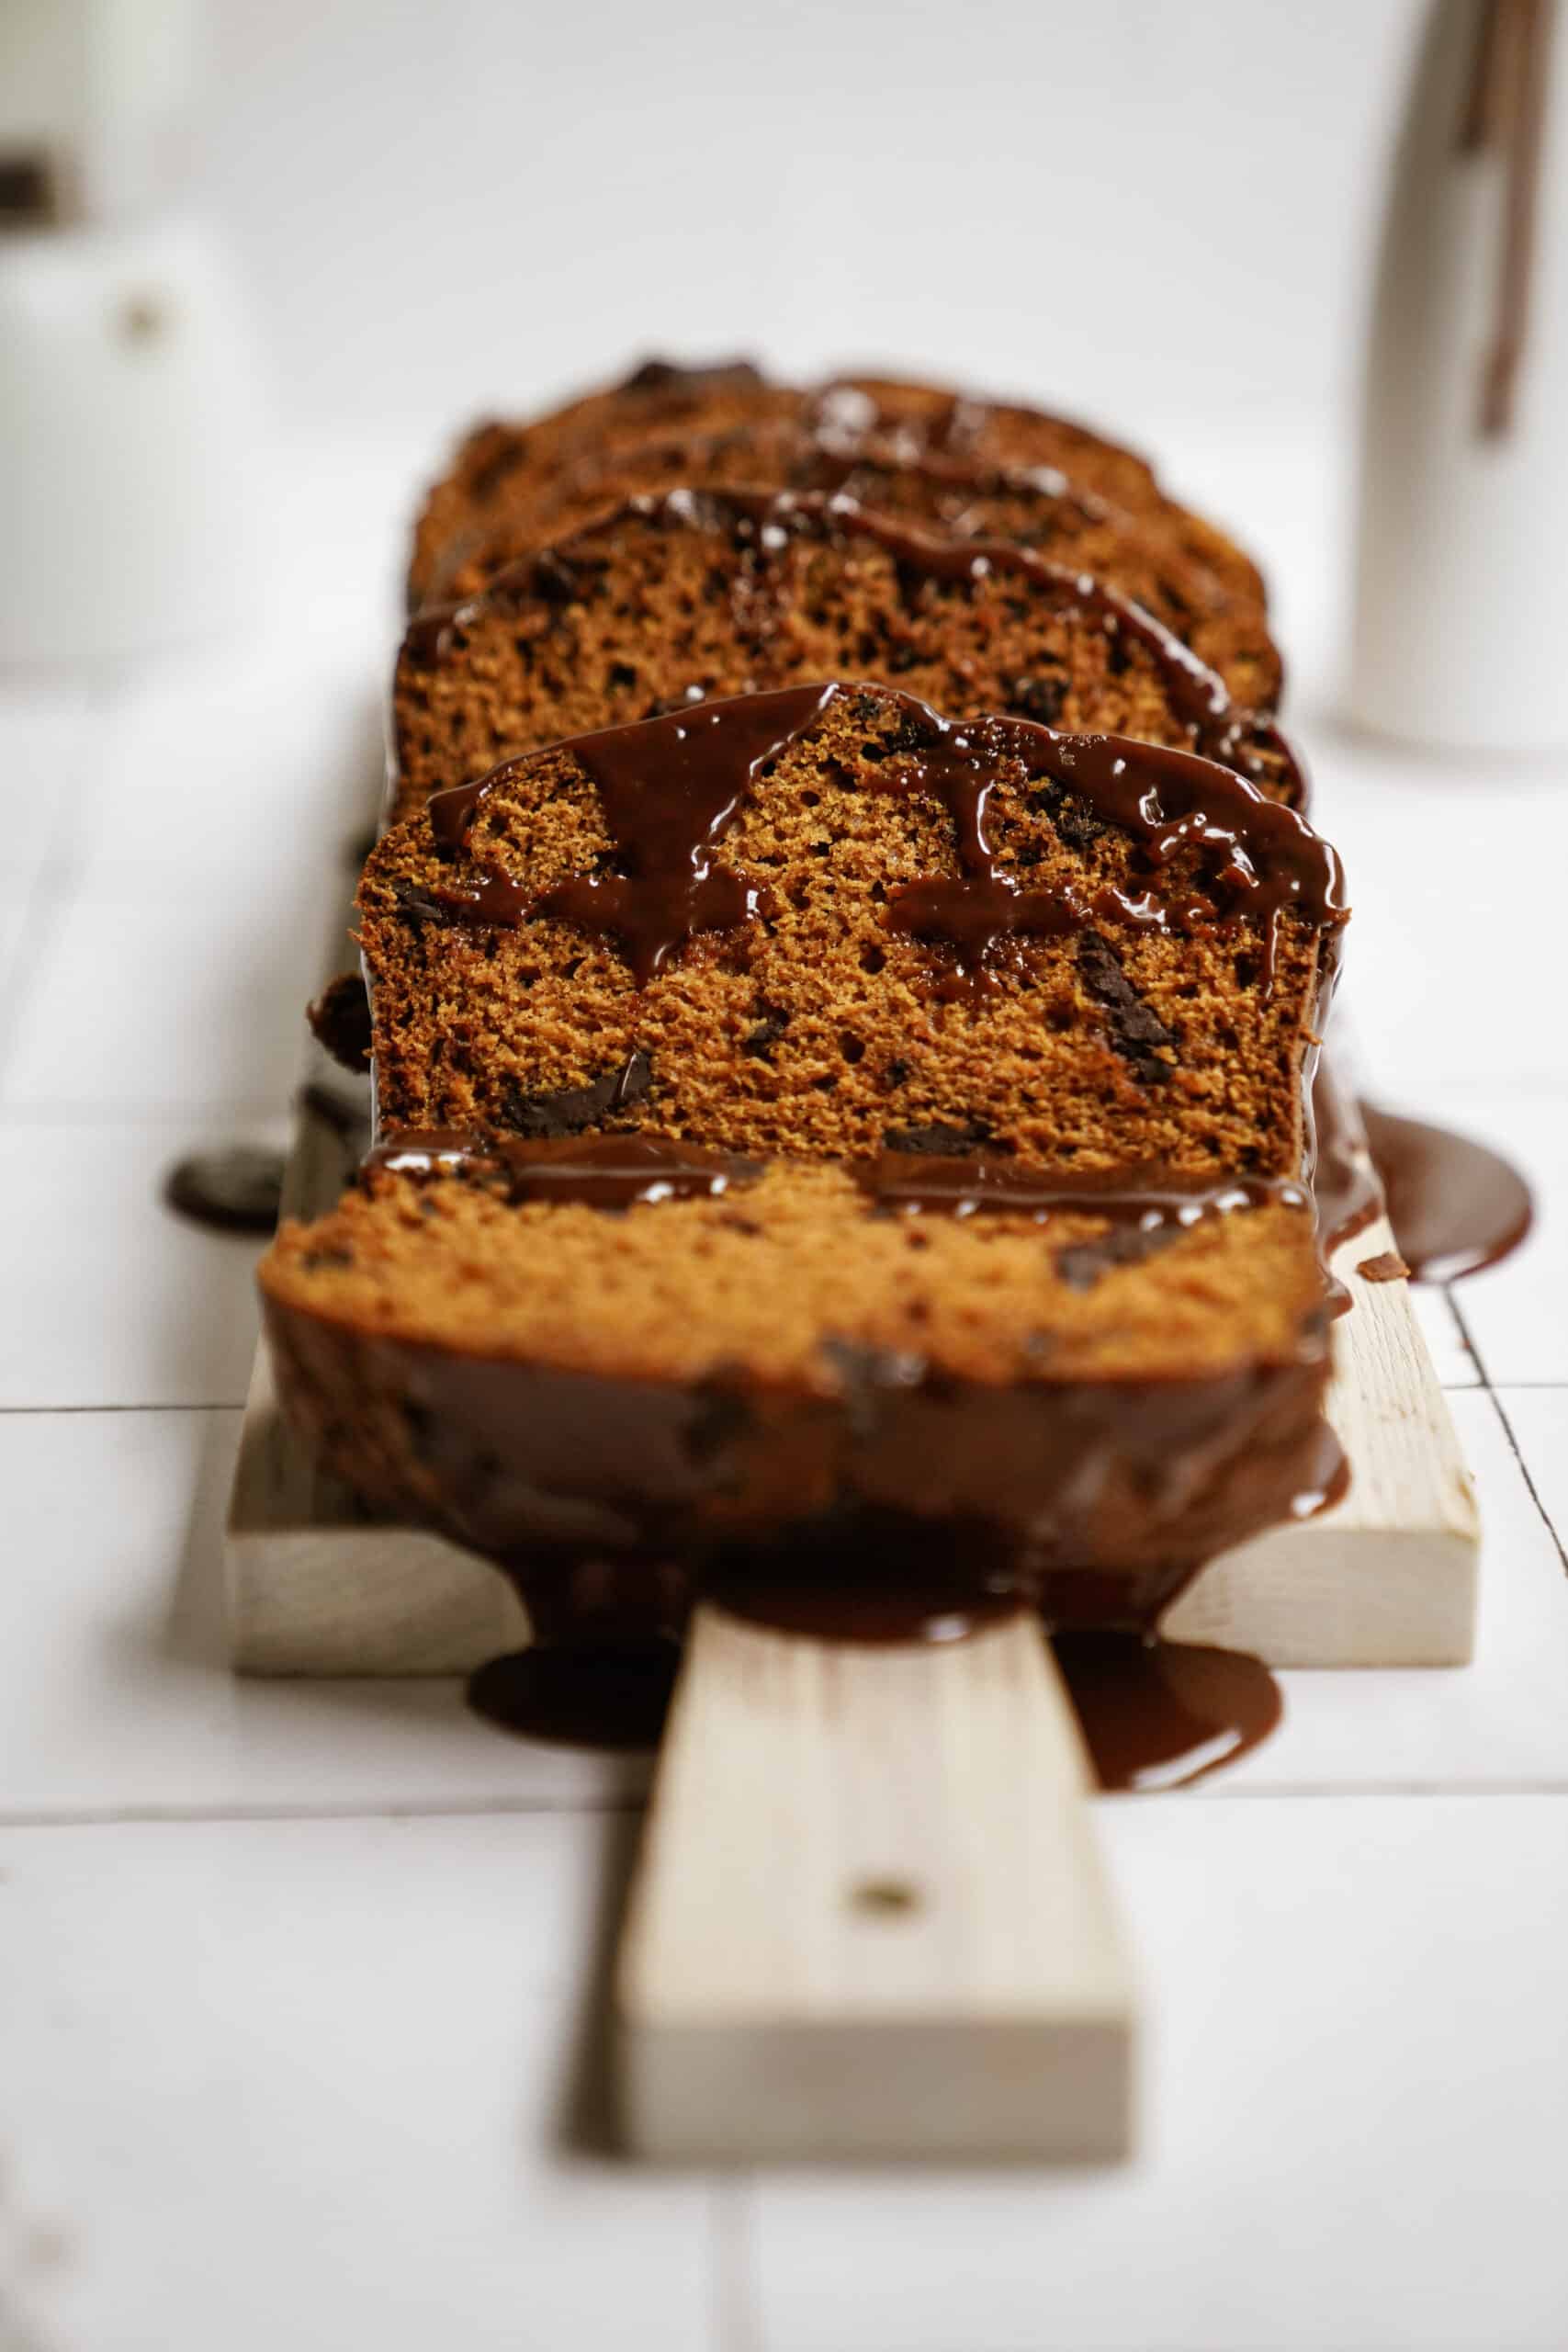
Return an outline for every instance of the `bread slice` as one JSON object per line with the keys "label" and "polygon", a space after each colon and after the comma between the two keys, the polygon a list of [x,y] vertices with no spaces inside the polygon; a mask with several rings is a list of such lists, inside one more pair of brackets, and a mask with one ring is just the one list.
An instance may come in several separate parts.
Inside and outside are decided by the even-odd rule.
{"label": "bread slice", "polygon": [[809,684],[683,710],[524,755],[385,835],[367,864],[358,899],[382,1126],[458,1126],[536,1138],[592,1128],[652,1135],[761,1156],[861,1158],[885,1149],[987,1150],[1081,1172],[1156,1168],[1182,1182],[1240,1174],[1295,1178],[1303,1166],[1303,1073],[1322,1022],[1343,906],[1337,860],[1299,816],[1218,763],[1115,737],[1067,737],[1016,718],[955,723],[908,694],[879,686]]}
{"label": "bread slice", "polygon": [[628,1639],[677,1630],[694,1592],[761,1554],[782,1553],[793,1578],[908,1579],[926,1566],[976,1599],[1014,1592],[1058,1623],[1151,1623],[1204,1559],[1320,1498],[1334,1450],[1320,1418],[1329,1345],[1309,1205],[1292,1187],[1232,1187],[1180,1202],[1110,1204],[1021,1190],[959,1216],[953,1192],[919,1198],[835,1165],[750,1164],[637,1137],[495,1148],[417,1136],[389,1149],[328,1217],[284,1227],[260,1269],[265,1322],[284,1408],[332,1469],[378,1508],[429,1523],[506,1565],[520,1585],[538,1639]]}
{"label": "bread slice", "polygon": [[1320,1498],[1335,1453],[1320,1417],[1328,1363],[1326,1301],[1303,1168],[1303,1098],[1344,909],[1337,860],[1299,817],[1224,768],[1180,752],[996,718],[957,724],[888,687],[804,685],[684,710],[526,755],[397,828],[372,855],[360,899],[382,1138],[355,1193],[312,1227],[286,1226],[261,1268],[265,1317],[284,1408],[328,1464],[378,1507],[425,1521],[502,1562],[520,1582],[539,1638],[629,1638],[678,1628],[694,1593],[776,1552],[799,1574],[906,1577],[923,1560],[976,1597],[1017,1594],[1058,1623],[1149,1623],[1207,1556]]}
{"label": "bread slice", "polygon": [[1234,703],[1221,679],[1144,608],[1080,571],[1051,564],[1016,543],[943,540],[839,498],[686,491],[638,501],[503,572],[465,606],[419,616],[403,640],[393,689],[393,817],[414,813],[434,792],[467,782],[505,755],[685,704],[829,676],[864,676],[899,684],[957,717],[1012,712],[1072,729],[1105,729],[1224,759],[1283,800],[1302,798],[1302,774],[1274,724]]}
{"label": "bread slice", "polygon": [[[943,387],[883,379],[846,378],[812,390],[770,383],[745,360],[687,367],[652,359],[619,384],[536,419],[485,424],[466,436],[447,473],[430,491],[416,525],[408,583],[410,611],[468,591],[459,578],[467,563],[510,534],[516,552],[539,545],[536,526],[540,507],[585,469],[611,469],[652,441],[680,436],[692,451],[751,438],[756,453],[800,444],[907,463],[952,460],[1043,471],[1154,529],[1164,544],[1213,566],[1235,594],[1263,608],[1265,590],[1257,568],[1220,533],[1166,497],[1147,462],[1127,448],[1062,417],[1019,404],[994,403]],[[675,480],[774,484],[771,470],[705,472],[700,468]]]}
{"label": "bread slice", "polygon": [[768,418],[716,431],[673,434],[541,479],[530,495],[520,492],[501,509],[491,527],[470,537],[440,580],[440,601],[465,602],[514,561],[602,518],[631,497],[664,495],[672,488],[744,488],[847,495],[872,512],[900,517],[941,537],[1015,540],[1061,567],[1089,573],[1139,603],[1222,676],[1233,698],[1262,711],[1275,707],[1283,673],[1252,566],[1224,536],[1178,507],[1161,507],[1135,519],[1050,469],[1010,469],[931,453],[917,459],[897,454],[888,438],[838,442],[789,419]]}

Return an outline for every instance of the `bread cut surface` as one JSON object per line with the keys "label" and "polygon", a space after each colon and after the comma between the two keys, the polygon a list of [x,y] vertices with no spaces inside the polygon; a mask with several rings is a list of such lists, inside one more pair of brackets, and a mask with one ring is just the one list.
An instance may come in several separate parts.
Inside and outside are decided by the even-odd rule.
{"label": "bread cut surface", "polygon": [[[1017,724],[964,733],[912,696],[860,684],[720,706],[528,755],[384,836],[367,865],[358,899],[363,956],[372,991],[378,1106],[384,1126],[457,1126],[536,1136],[594,1129],[645,1132],[764,1156],[858,1158],[886,1149],[987,1150],[1081,1170],[1156,1166],[1183,1175],[1300,1173],[1304,1069],[1318,1029],[1340,913],[1337,864],[1303,821],[1213,763]],[[742,744],[704,847],[706,878],[668,899],[673,933],[650,969],[646,917],[665,888],[635,839],[619,834],[592,769],[612,747],[650,810],[679,791],[679,731],[737,727],[776,703],[793,711],[799,729],[750,775]],[[1319,904],[1290,894],[1269,911],[1236,885],[1225,841],[1235,835],[1254,867],[1301,858]],[[1134,823],[1089,772],[1093,762],[1136,778],[1160,824]],[[968,838],[961,783],[985,777],[979,836]]]}

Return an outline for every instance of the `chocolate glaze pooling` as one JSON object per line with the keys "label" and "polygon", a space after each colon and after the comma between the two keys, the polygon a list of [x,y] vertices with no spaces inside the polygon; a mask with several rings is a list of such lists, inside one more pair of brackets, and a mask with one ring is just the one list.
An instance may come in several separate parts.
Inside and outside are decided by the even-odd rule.
{"label": "chocolate glaze pooling", "polygon": [[643,1645],[533,1646],[492,1659],[469,1677],[466,1695],[473,1711],[499,1728],[536,1740],[606,1751],[654,1749],[660,1740],[680,1664],[679,1646],[662,1641]]}
{"label": "chocolate glaze pooling", "polygon": [[174,1165],[165,1178],[164,1194],[167,1206],[189,1220],[219,1230],[262,1235],[271,1234],[276,1225],[283,1189],[284,1167],[280,1153],[242,1146],[187,1156]]}
{"label": "chocolate glaze pooling", "polygon": [[1480,1143],[1444,1129],[1398,1116],[1364,1103],[1361,1108],[1372,1156],[1387,1195],[1389,1215],[1400,1251],[1416,1281],[1448,1283],[1497,1262],[1525,1240],[1533,1222],[1533,1201],[1527,1182],[1506,1160]]}
{"label": "chocolate glaze pooling", "polygon": [[[1282,1710],[1279,1688],[1266,1666],[1247,1655],[1120,1632],[1084,1631],[1055,1636],[1055,1653],[1100,1789],[1147,1792],[1186,1785],[1235,1760],[1276,1728]],[[676,1643],[658,1640],[640,1646],[536,1646],[497,1658],[477,1671],[468,1682],[468,1702],[484,1719],[515,1735],[553,1743],[613,1750],[654,1749],[662,1736],[681,1657]],[[817,1639],[872,1645],[946,1644],[976,1637],[1019,1613],[1016,1602],[915,1583],[907,1590],[849,1589],[829,1598],[786,1577],[776,1580],[737,1578],[717,1596],[727,1611],[778,1630]]]}
{"label": "chocolate glaze pooling", "polygon": [[[1341,1460],[1320,1419],[1323,1333],[1303,1328],[1299,1361],[1193,1384],[993,1389],[931,1375],[919,1359],[841,1342],[830,1355],[838,1397],[772,1396],[716,1381],[696,1390],[587,1378],[531,1366],[370,1345],[363,1377],[391,1380],[454,1532],[503,1566],[522,1592],[540,1649],[482,1676],[474,1703],[536,1736],[637,1744],[656,1736],[676,1642],[698,1597],[829,1639],[958,1639],[1023,1606],[1057,1630],[1118,1627],[1142,1696],[1116,1711],[1101,1649],[1094,1650],[1086,1719],[1108,1785],[1172,1781],[1179,1752],[1205,1770],[1259,1734],[1271,1711],[1255,1668],[1213,1664],[1199,1706],[1174,1665],[1145,1655],[1144,1637],[1205,1557],[1270,1521],[1322,1506]],[[438,1133],[388,1138],[370,1164],[417,1177],[456,1161],[521,1200],[571,1198],[605,1210],[745,1181],[748,1165],[642,1136],[606,1136],[540,1145]],[[1199,1195],[1100,1195],[979,1159],[953,1163],[918,1154],[885,1158],[862,1181],[896,1213],[1051,1215],[1056,1205],[1176,1221],[1303,1195],[1298,1188],[1251,1182]],[[296,1407],[310,1391],[319,1334],[268,1311],[281,1384]]]}
{"label": "chocolate glaze pooling", "polygon": [[1408,1275],[1423,1283],[1448,1283],[1497,1262],[1526,1239],[1533,1221],[1533,1201],[1525,1179],[1501,1156],[1477,1142],[1430,1125],[1396,1116],[1346,1095],[1325,1060],[1319,1062],[1312,1099],[1317,1150],[1313,1182],[1325,1255],[1387,1212]]}
{"label": "chocolate glaze pooling", "polygon": [[1055,1651],[1101,1789],[1151,1792],[1188,1784],[1233,1761],[1270,1735],[1281,1717],[1280,1689],[1267,1667],[1250,1655],[1114,1632],[1089,1631],[1056,1637]]}
{"label": "chocolate glaze pooling", "polygon": [[[1292,1180],[1249,1177],[1207,1186],[1183,1186],[1153,1181],[1140,1186],[1019,1166],[1005,1159],[888,1150],[872,1161],[852,1163],[848,1170],[874,1210],[901,1215],[935,1214],[965,1219],[976,1215],[1006,1214],[1045,1225],[1061,1216],[1102,1218],[1111,1227],[1168,1238],[1208,1220],[1273,1204],[1308,1212],[1312,1195]],[[457,1129],[393,1130],[367,1153],[363,1167],[418,1177],[461,1170],[482,1181],[504,1173],[509,1199],[572,1202],[613,1211],[674,1198],[716,1195],[756,1180],[762,1162],[639,1132],[529,1142]]]}
{"label": "chocolate glaze pooling", "polygon": [[[1250,919],[1263,926],[1267,989],[1279,917],[1289,909],[1331,936],[1347,916],[1337,855],[1289,808],[1267,799],[1228,768],[1190,753],[1104,735],[1064,736],[1023,718],[950,722],[914,696],[879,689],[904,715],[906,730],[920,746],[886,763],[881,789],[931,792],[951,812],[964,877],[923,877],[894,893],[888,910],[894,927],[955,945],[961,975],[973,980],[1003,940],[1021,932],[1083,933],[1100,922],[1168,932]],[[624,875],[579,876],[539,894],[513,876],[489,869],[438,894],[455,920],[508,927],[549,913],[618,937],[644,984],[696,930],[733,928],[750,918],[758,893],[740,875],[715,864],[713,852],[761,768],[819,719],[843,687],[828,683],[707,704],[572,741],[569,750],[596,784]],[[1186,849],[1213,852],[1215,869],[1200,892],[1176,900],[1106,888],[1082,897],[1069,887],[1025,889],[994,854],[986,831],[987,807],[1002,768],[1057,783],[1135,839],[1156,870]],[[516,771],[511,761],[477,781],[435,796],[428,806],[434,837],[448,853],[462,850],[484,797]]]}

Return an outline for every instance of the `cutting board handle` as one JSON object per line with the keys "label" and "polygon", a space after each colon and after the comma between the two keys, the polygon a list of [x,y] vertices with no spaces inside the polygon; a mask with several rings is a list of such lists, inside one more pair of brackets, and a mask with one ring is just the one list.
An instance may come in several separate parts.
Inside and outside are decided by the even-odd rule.
{"label": "cutting board handle", "polygon": [[1023,1615],[949,1644],[896,1646],[827,1642],[760,1627],[707,1606],[697,1611],[661,1757],[616,1969],[617,2052],[624,2130],[637,2154],[672,2162],[881,2159],[1110,2161],[1129,2153],[1134,2028],[1131,1972],[1094,1839],[1086,1758],[1069,1702],[1037,1623]]}

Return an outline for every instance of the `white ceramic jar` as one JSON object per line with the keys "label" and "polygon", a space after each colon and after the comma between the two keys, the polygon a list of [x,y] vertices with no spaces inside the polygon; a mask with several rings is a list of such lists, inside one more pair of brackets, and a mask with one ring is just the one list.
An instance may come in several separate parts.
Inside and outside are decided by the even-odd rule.
{"label": "white ceramic jar", "polygon": [[227,630],[263,609],[267,585],[265,449],[261,378],[243,306],[220,252],[198,222],[174,219],[128,227],[71,230],[0,242],[0,665],[99,665],[192,636]]}
{"label": "white ceramic jar", "polygon": [[38,665],[99,666],[188,637],[226,629],[265,607],[269,499],[263,473],[268,440],[261,367],[241,291],[215,234],[170,194],[197,111],[197,17],[191,0],[0,0],[0,672]]}
{"label": "white ceramic jar", "polygon": [[1413,742],[1456,749],[1525,751],[1568,744],[1568,663],[1563,633],[1568,558],[1568,28],[1552,26],[1553,0],[1434,0],[1424,26],[1391,190],[1375,293],[1363,422],[1350,715],[1363,725]]}

